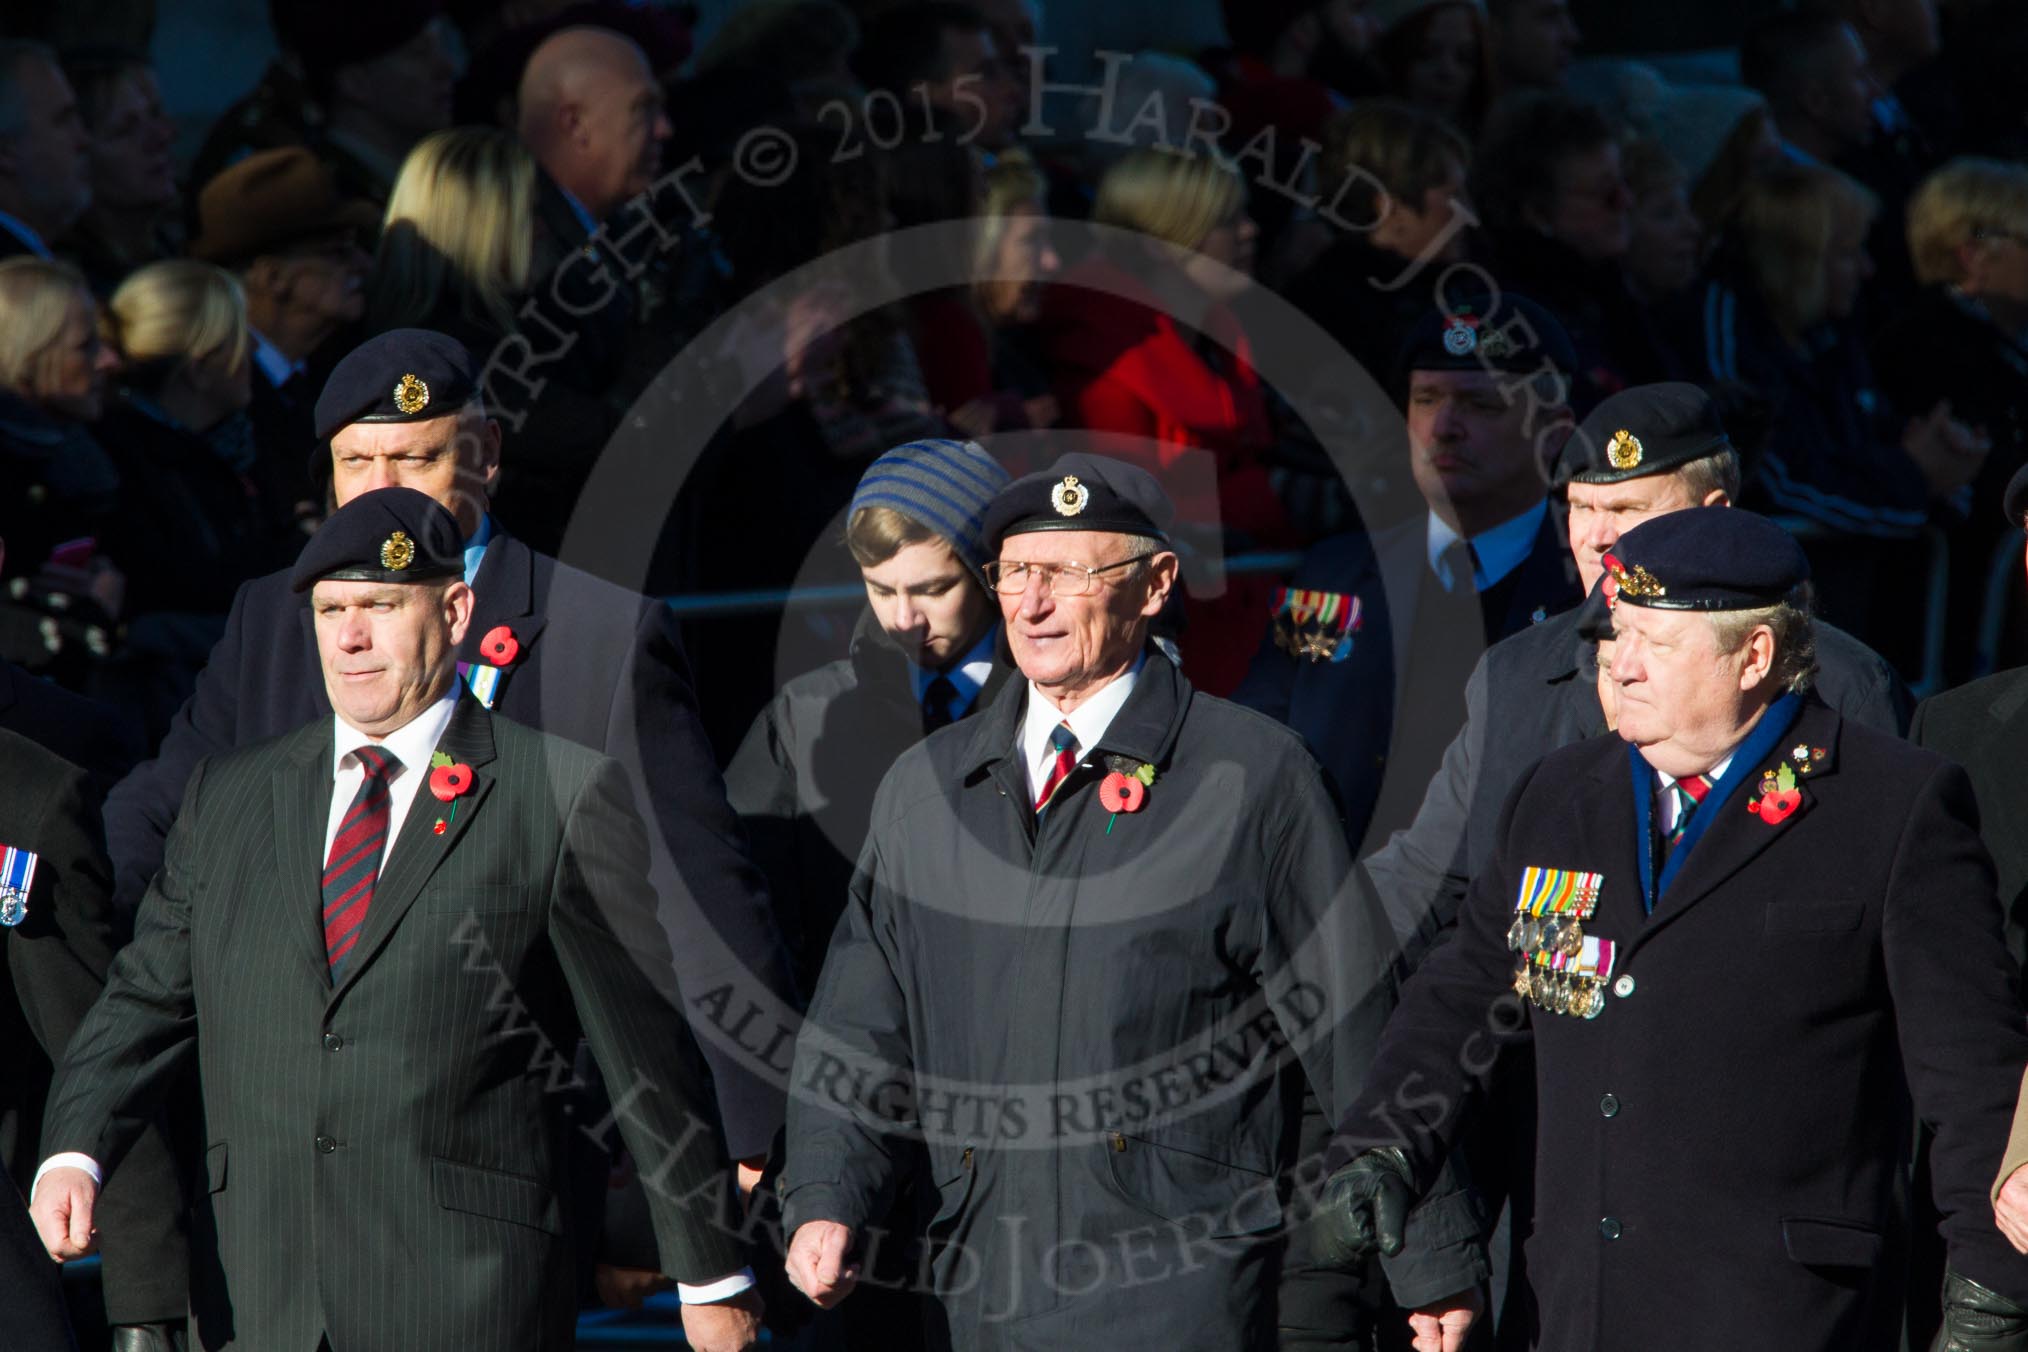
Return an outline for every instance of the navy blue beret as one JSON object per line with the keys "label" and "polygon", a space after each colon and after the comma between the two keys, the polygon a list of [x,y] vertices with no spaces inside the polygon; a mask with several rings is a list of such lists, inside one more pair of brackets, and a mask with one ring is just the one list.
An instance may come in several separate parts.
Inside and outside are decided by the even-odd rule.
{"label": "navy blue beret", "polygon": [[395,329],[384,332],[357,347],[336,365],[314,407],[315,438],[324,442],[344,426],[358,422],[396,423],[424,421],[450,415],[471,399],[478,389],[479,368],[472,355],[457,339],[426,329]]}
{"label": "navy blue beret", "polygon": [[1513,292],[1460,295],[1426,311],[1405,337],[1393,372],[1397,388],[1406,388],[1409,373],[1418,370],[1479,370],[1515,374],[1533,374],[1548,365],[1567,382],[1576,368],[1575,349],[1562,323],[1542,305]]}
{"label": "navy blue beret", "polygon": [[1712,612],[1762,608],[1786,600],[1811,576],[1807,559],[1796,540],[1771,519],[1741,509],[1715,506],[1684,509],[1648,519],[1621,536],[1604,558],[1607,578],[1615,585],[1613,601],[1647,608]]}
{"label": "navy blue beret", "polygon": [[1558,456],[1556,483],[1608,484],[1668,472],[1693,461],[1733,449],[1714,401],[1700,387],[1682,381],[1633,386],[1602,401],[1566,441]]}
{"label": "navy blue beret", "polygon": [[2003,509],[2010,525],[2016,528],[2028,527],[2028,464],[2014,472],[2005,489],[2003,497]]}
{"label": "navy blue beret", "polygon": [[463,535],[453,514],[428,495],[407,487],[388,487],[363,493],[332,514],[305,545],[291,573],[292,590],[303,593],[322,580],[416,583],[464,576]]}
{"label": "navy blue beret", "polygon": [[986,512],[983,530],[989,549],[995,550],[1008,535],[1050,530],[1096,531],[1149,536],[1166,542],[1175,506],[1154,476],[1137,466],[1109,457],[1075,451],[1062,456],[1047,470],[1016,479],[996,495]]}

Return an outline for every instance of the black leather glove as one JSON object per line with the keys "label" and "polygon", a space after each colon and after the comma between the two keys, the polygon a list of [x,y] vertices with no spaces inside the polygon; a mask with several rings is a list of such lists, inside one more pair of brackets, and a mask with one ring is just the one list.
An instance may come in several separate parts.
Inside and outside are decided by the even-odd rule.
{"label": "black leather glove", "polygon": [[1405,1155],[1396,1147],[1364,1151],[1326,1180],[1311,1227],[1312,1257],[1320,1266],[1347,1271],[1377,1252],[1391,1258],[1402,1250],[1407,1217],[1416,1200],[1416,1188]]}
{"label": "black leather glove", "polygon": [[2028,1352],[2028,1309],[1956,1272],[1947,1271],[1942,1296],[1944,1323],[1931,1347],[1931,1352]]}

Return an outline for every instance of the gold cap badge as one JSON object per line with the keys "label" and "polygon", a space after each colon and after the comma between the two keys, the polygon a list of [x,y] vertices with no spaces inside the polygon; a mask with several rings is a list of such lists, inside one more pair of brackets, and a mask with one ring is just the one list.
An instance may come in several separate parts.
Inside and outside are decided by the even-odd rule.
{"label": "gold cap badge", "polygon": [[383,567],[391,571],[399,572],[409,567],[414,560],[415,550],[413,542],[401,531],[397,530],[381,545],[380,560]]}
{"label": "gold cap badge", "polygon": [[1052,489],[1051,500],[1056,511],[1062,516],[1073,517],[1081,513],[1088,501],[1088,493],[1076,476],[1065,476],[1061,482]]}
{"label": "gold cap badge", "polygon": [[412,373],[406,373],[400,379],[393,391],[392,398],[398,410],[405,415],[412,415],[423,410],[429,404],[430,394],[427,384]]}
{"label": "gold cap badge", "polygon": [[1623,428],[1618,430],[1610,440],[1607,451],[1609,461],[1613,468],[1623,470],[1636,468],[1641,464],[1644,454],[1644,447],[1639,439]]}
{"label": "gold cap badge", "polygon": [[1640,598],[1657,598],[1667,596],[1666,588],[1644,567],[1636,564],[1630,571],[1616,558],[1608,554],[1604,560],[1605,565],[1615,582],[1619,595]]}

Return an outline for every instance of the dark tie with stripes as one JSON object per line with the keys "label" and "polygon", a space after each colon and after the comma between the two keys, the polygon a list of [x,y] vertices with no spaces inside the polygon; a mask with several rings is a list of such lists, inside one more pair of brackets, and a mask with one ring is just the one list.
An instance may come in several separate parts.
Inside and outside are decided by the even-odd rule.
{"label": "dark tie with stripes", "polygon": [[363,780],[334,837],[322,879],[323,927],[331,976],[335,982],[363,927],[385,849],[390,821],[389,780],[403,768],[400,759],[384,748],[367,744],[353,752],[364,769]]}

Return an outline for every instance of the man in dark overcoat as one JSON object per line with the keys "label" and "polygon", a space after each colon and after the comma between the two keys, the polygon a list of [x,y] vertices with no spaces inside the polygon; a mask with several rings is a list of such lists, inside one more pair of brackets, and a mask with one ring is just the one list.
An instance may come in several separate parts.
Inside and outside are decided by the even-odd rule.
{"label": "man in dark overcoat", "polygon": [[[1224,1350],[1273,1346],[1275,1274],[1303,1080],[1334,1111],[1361,1084],[1372,1039],[1393,1000],[1383,933],[1371,905],[1339,892],[1351,868],[1342,824],[1316,764],[1278,723],[1199,692],[1146,640],[1176,578],[1168,499],[1143,470],[1074,453],[1006,488],[988,514],[989,569],[1022,687],[905,753],[881,785],[853,888],[797,1047],[784,1185],[791,1280],[822,1305],[846,1297],[882,1236],[871,1230],[910,1164],[921,1161],[931,1184],[922,1280],[931,1292],[931,1344],[969,1350],[1129,1345]],[[1431,1200],[1389,1278],[1406,1306],[1441,1300],[1477,1284],[1485,1271],[1463,1195]]]}
{"label": "man in dark overcoat", "polygon": [[[1603,561],[1612,584],[1617,733],[1555,752],[1527,773],[1507,804],[1494,861],[1473,883],[1458,932],[1409,983],[1364,1091],[1342,1123],[1340,1147],[1360,1153],[1326,1185],[1327,1258],[1392,1246],[1395,1216],[1442,1157],[1506,1042],[1532,1038],[1538,1091],[1535,1227],[1528,1252],[1541,1347],[1895,1349],[1901,1337],[1909,1124],[1916,1113],[1935,1134],[1932,1171],[1954,1277],[2007,1303],[2028,1301],[2028,1274],[1996,1229],[1988,1199],[2028,1049],[1968,781],[1947,761],[1849,721],[1806,693],[1813,662],[1802,550],[1773,522],[1742,512],[1703,507],[1656,517],[1622,536]],[[1946,1316],[1961,1333],[1979,1313],[1954,1299]]]}

